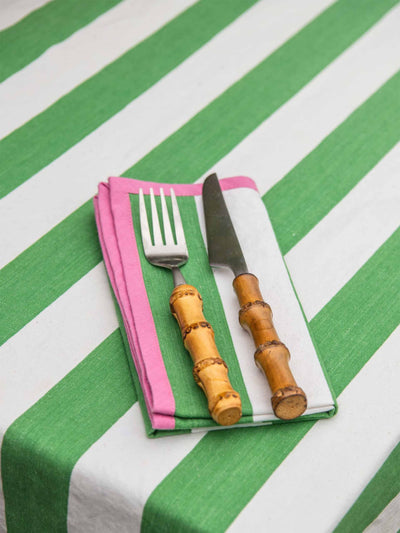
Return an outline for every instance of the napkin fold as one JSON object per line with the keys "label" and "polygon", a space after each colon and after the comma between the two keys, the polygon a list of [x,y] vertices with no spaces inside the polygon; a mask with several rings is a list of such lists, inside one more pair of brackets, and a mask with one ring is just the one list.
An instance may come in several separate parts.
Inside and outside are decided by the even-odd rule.
{"label": "napkin fold", "polygon": [[[265,376],[255,367],[253,355],[255,349],[252,339],[240,326],[238,320],[239,305],[232,287],[232,273],[227,269],[212,270],[208,264],[201,193],[203,184],[165,184],[120,177],[110,177],[107,183],[100,183],[94,202],[97,227],[104,260],[114,296],[134,385],[140,404],[148,436],[156,436],[201,430],[224,429],[213,421],[208,411],[206,398],[193,379],[191,359],[183,344],[179,328],[169,309],[169,298],[173,288],[172,274],[168,270],[149,264],[144,256],[140,233],[138,194],[141,187],[147,196],[152,188],[157,197],[162,187],[168,199],[171,186],[177,197],[189,253],[189,260],[182,270],[187,282],[198,289],[204,301],[204,315],[213,327],[218,350],[227,364],[232,387],[241,394],[243,415],[240,422],[229,428],[264,424],[289,423],[275,418],[270,401],[271,393]],[[306,392],[309,401],[306,413],[294,421],[330,417],[336,412],[336,402],[325,375],[301,308],[289,276],[264,205],[253,180],[246,177],[235,177],[219,180],[240,243],[250,271],[257,275],[263,295],[274,311],[274,322],[278,333],[291,352],[291,367],[297,382]]]}

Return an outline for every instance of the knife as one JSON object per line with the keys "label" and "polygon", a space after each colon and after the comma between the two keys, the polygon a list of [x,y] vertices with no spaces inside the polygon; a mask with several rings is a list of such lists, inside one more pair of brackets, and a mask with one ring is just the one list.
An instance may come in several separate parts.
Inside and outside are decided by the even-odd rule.
{"label": "knife", "polygon": [[307,409],[307,399],[305,393],[297,384],[289,367],[290,354],[288,349],[279,338],[273,324],[271,307],[263,300],[257,277],[249,272],[225,202],[221,188],[216,174],[212,174],[205,179],[203,186],[203,204],[205,217],[209,262],[212,267],[227,267],[231,269],[234,275],[233,286],[240,304],[239,321],[242,327],[252,335],[256,348],[254,356],[256,364],[264,373],[268,381],[272,394],[271,401],[274,413],[280,419],[289,420],[298,417]]}

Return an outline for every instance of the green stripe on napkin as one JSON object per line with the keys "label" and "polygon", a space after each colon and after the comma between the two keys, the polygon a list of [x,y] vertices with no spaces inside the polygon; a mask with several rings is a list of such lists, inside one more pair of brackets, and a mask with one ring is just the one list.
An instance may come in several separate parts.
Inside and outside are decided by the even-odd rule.
{"label": "green stripe on napkin", "polygon": [[[192,372],[193,364],[189,353],[184,349],[180,329],[169,308],[169,299],[174,286],[171,271],[151,265],[144,256],[141,243],[138,195],[131,195],[132,214],[144,280],[168,377],[174,396],[176,408],[176,429],[216,425],[210,417],[204,395],[200,388],[195,384]],[[252,409],[246,390],[216,284],[209,265],[206,251],[198,220],[194,197],[177,197],[189,254],[189,261],[181,270],[187,282],[197,288],[203,298],[205,318],[211,323],[216,335],[215,339],[220,355],[226,362],[230,371],[229,376],[234,389],[241,392],[243,414],[251,421]]]}

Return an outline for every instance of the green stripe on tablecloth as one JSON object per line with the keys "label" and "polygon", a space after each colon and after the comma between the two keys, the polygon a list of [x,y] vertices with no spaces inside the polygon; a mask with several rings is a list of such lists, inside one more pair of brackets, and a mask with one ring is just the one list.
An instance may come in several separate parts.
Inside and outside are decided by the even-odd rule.
{"label": "green stripe on tablecloth", "polygon": [[[277,428],[276,427],[272,433],[271,431],[267,440],[266,436],[268,431],[262,430],[254,434],[259,437],[253,439],[254,446],[251,450],[251,455],[255,455],[258,456],[259,462],[258,464],[253,463],[253,470],[260,469],[260,475],[264,479],[259,479],[259,482],[262,484],[269,472],[276,468],[276,464],[279,464],[280,460],[284,458],[285,454],[294,446],[297,441],[301,436],[301,432],[300,428],[303,427],[305,430],[312,425],[303,425],[298,425],[288,426]],[[231,466],[234,466],[236,460],[233,454],[230,458],[232,465],[229,464],[229,461],[226,461],[224,455],[224,448],[221,443],[221,451],[219,454],[217,438],[224,440],[229,437],[229,441],[231,441],[233,446],[236,444],[240,458],[242,458],[243,464],[247,466],[249,462],[247,462],[249,454],[247,446],[245,451],[243,448],[243,442],[240,441],[240,437],[232,431],[220,436],[215,435],[215,443],[217,444],[215,449],[212,448],[213,440],[210,444],[210,440],[207,436],[206,448],[200,448],[200,449],[205,457],[205,465],[199,463],[199,469],[205,476],[209,478],[209,483],[208,487],[212,492],[212,489],[216,489],[216,493],[215,495],[216,499],[219,497],[220,489],[219,487],[215,486],[215,480],[213,479],[213,475],[206,475],[210,473],[213,474],[215,473],[211,470],[207,471],[208,467],[209,468],[208,461],[213,459],[212,455],[218,455],[218,464],[223,464],[227,465],[226,470],[227,481],[229,481],[229,476],[232,476]],[[28,486],[24,487],[25,500],[19,499],[19,506],[15,507],[13,503],[13,499],[19,496],[14,492],[6,490],[7,513],[9,509],[14,510],[18,508],[22,508],[25,510],[29,503],[30,509],[33,513],[37,510],[33,503],[35,499],[35,495],[39,492],[40,493],[41,488],[40,484],[41,480],[39,476],[37,476],[33,479],[29,479],[30,483]],[[236,493],[235,507],[228,517],[228,520],[232,520],[233,518],[248,499],[247,497],[251,497],[254,493],[255,487],[257,485],[257,481],[254,481],[254,477],[256,477],[255,471],[248,471],[249,476],[244,474],[243,473],[243,465],[239,463],[238,468],[238,477],[243,476],[244,481],[247,481],[248,477],[251,479],[253,484],[250,490],[251,494],[248,492],[243,495],[243,497],[239,498]],[[273,438],[271,435],[283,435],[286,437],[290,436],[291,431],[295,433],[291,438],[287,444],[285,444],[286,448],[281,450],[281,456],[275,461],[277,455],[279,455],[279,451],[277,451],[277,446],[283,447],[281,442],[271,441],[272,455],[271,461],[265,468],[265,472],[263,472],[263,465],[267,464],[269,460],[265,457],[265,450],[268,449],[268,439]],[[372,18],[377,15],[376,9],[378,9],[377,3],[379,5],[379,10],[382,4],[382,3],[375,2],[370,9],[369,4],[364,11],[360,7],[360,12],[358,17],[356,17],[356,20],[351,22],[350,26],[354,26],[360,30],[359,21],[358,19],[362,20],[361,24],[365,23],[365,17],[369,17],[371,12],[373,13]],[[383,288],[378,286],[378,297],[376,294],[376,288],[373,284],[371,287],[371,301],[373,305],[380,294],[385,293],[386,301],[390,301],[391,305],[393,303],[389,293],[385,284],[384,284]],[[265,103],[263,100],[264,96],[262,93],[258,93],[256,86],[255,88],[256,90],[251,93],[251,98],[259,99],[257,104],[262,108]],[[346,18],[347,6],[351,4],[341,4],[342,14],[344,18],[342,22],[344,24],[348,24]],[[385,302],[380,301],[378,306],[376,310],[379,314],[380,311],[387,311],[390,318],[392,309],[387,310],[383,308]],[[182,163],[179,159],[179,155],[175,156],[175,166],[173,174],[175,177],[176,168],[180,168]],[[235,492],[236,483],[232,486],[223,482],[224,488],[228,487],[231,491]],[[312,58],[314,54],[318,56],[324,55],[324,52],[319,50],[314,51],[310,55]],[[99,368],[96,372],[96,380],[102,377],[101,372],[103,368]],[[243,483],[243,485],[237,489],[237,492],[246,490],[247,483]],[[227,122],[226,125],[229,126],[233,129],[241,126],[239,124],[233,124]],[[68,473],[68,467],[64,473],[64,481],[68,477],[69,480],[70,469]],[[64,521],[65,519],[65,507],[60,506],[58,513],[64,513]],[[338,20],[336,23],[337,33],[341,34],[340,33],[340,25]],[[121,394],[121,390],[120,383],[118,383],[118,387],[114,385],[118,391],[119,396]],[[201,136],[196,140],[200,145],[203,141],[203,136]],[[242,101],[243,107],[242,109],[244,114],[246,113],[246,104]],[[194,149],[192,153],[190,150],[187,154],[188,160],[193,155]],[[8,461],[6,453],[5,457],[3,454],[3,464]],[[79,257],[80,248],[77,248],[74,253]],[[150,160],[147,160],[148,170],[151,171],[151,165],[149,165]],[[40,294],[40,285],[36,287],[36,291]],[[301,60],[298,66],[300,71],[302,68],[302,63]],[[287,81],[289,86],[291,84],[292,76]],[[225,504],[225,509],[228,507],[227,511],[229,512],[229,503],[228,501],[226,506]],[[226,150],[230,149],[229,148],[230,144],[229,143],[225,145]],[[22,150],[25,146],[21,145],[17,149]],[[42,508],[47,509],[45,500]],[[42,414],[38,418],[43,419],[46,417]],[[244,131],[248,127],[248,123],[246,121]],[[297,90],[296,85],[293,89],[293,94]],[[210,496],[206,494],[204,501],[207,502],[207,497]],[[272,81],[273,81],[272,85],[274,85],[275,78],[273,76]],[[353,318],[354,312],[354,308],[350,318]],[[357,340],[357,332],[354,332],[354,335]],[[201,158],[201,150],[199,150],[198,154]],[[205,145],[205,152],[207,152],[208,147]],[[158,161],[159,167],[162,160],[161,159]],[[46,276],[43,274],[43,280],[46,280]],[[352,27],[350,32],[353,36],[356,34],[352,33]],[[194,167],[187,167],[192,171]],[[173,145],[173,142],[170,143],[170,149]],[[360,312],[360,308],[358,306],[357,311]],[[376,323],[375,321],[372,325],[375,327]],[[68,401],[72,401],[70,397],[68,397]],[[165,154],[165,153],[160,152],[161,156]],[[14,465],[17,469],[18,472],[18,465]],[[328,56],[327,60],[329,63],[330,59]],[[22,312],[22,305],[19,311]],[[364,30],[368,27],[366,26],[362,31],[366,31]],[[236,130],[233,135],[237,135]],[[350,333],[352,333],[352,328],[350,328]],[[341,348],[340,344],[336,348]],[[6,449],[10,450],[10,445]],[[371,334],[368,330],[367,335]],[[171,173],[168,177],[171,179]],[[246,440],[249,440],[249,437],[246,437]],[[229,493],[224,496],[230,496]],[[154,179],[154,175],[150,177]],[[374,308],[372,312],[376,312]],[[381,334],[380,330],[377,334]],[[234,460],[232,464],[232,456]],[[193,470],[191,473],[193,478]],[[50,506],[52,506],[52,502],[50,502]],[[47,519],[43,516],[43,520]],[[169,164],[171,159],[168,159]],[[71,438],[71,435],[66,436]],[[226,503],[226,498],[223,501]],[[331,14],[332,12],[330,9],[329,11]],[[175,147],[178,155],[179,153]],[[202,171],[198,173],[201,175]],[[328,355],[332,354],[330,351]],[[384,341],[380,338],[381,342]],[[345,27],[345,33],[347,30]],[[46,274],[50,274],[47,271]],[[77,393],[81,393],[78,390]],[[75,401],[77,401],[81,398],[79,398]],[[241,432],[237,432],[238,435]],[[256,450],[258,446],[259,450]],[[203,466],[207,467],[203,469]],[[229,492],[228,490],[223,492]],[[211,515],[211,521],[213,518]],[[41,529],[43,532],[44,528]],[[109,421],[110,425],[112,423]],[[55,438],[53,433],[53,438]],[[191,453],[191,458],[193,455]],[[60,481],[58,479],[57,483]],[[332,325],[336,325],[335,323]],[[258,430],[254,430],[255,432]],[[252,434],[248,432],[246,433]],[[68,441],[68,437],[66,440]],[[16,483],[19,481],[15,481]],[[56,443],[57,445],[57,438]],[[4,449],[3,452],[4,455]]]}
{"label": "green stripe on tablecloth", "polygon": [[[111,427],[133,400],[132,389],[125,357],[117,331],[104,344],[75,369],[41,400],[14,423],[6,433],[2,453],[2,458],[7,515],[13,521],[19,519],[21,509],[24,509],[26,521],[35,525],[34,531],[54,530],[55,525],[64,524],[59,530],[65,529],[68,485],[72,469],[79,456],[108,428],[103,426],[103,413],[111,416],[105,423]],[[199,454],[200,468],[203,474],[207,476],[207,471],[202,469],[215,453],[219,465],[225,468],[226,476],[233,469],[247,464],[250,448],[252,456],[262,456],[257,471],[271,473],[286,455],[312,425],[307,423],[277,427],[268,432],[255,427],[254,432],[245,430],[229,431],[224,438],[216,436],[204,451],[202,447]],[[373,286],[376,279],[371,279],[371,272],[380,272],[382,266],[395,251],[389,241],[357,275],[363,274],[356,284],[357,294],[347,286],[339,294],[345,300],[349,300],[362,313],[369,291],[374,297],[368,304],[370,315],[385,314],[382,303],[388,305],[387,288],[382,282],[378,293],[371,291],[365,279]],[[20,464],[20,448],[25,442],[30,449],[33,430],[32,442],[39,442],[41,457],[49,446],[51,452],[54,446],[57,457],[63,456],[65,460],[62,471],[47,467],[45,477],[39,477],[36,470],[31,478],[29,474],[32,464]],[[326,326],[341,332],[340,324],[333,323]],[[222,459],[228,451],[232,454],[234,461]],[[22,468],[24,472],[24,482],[18,481]],[[223,443],[219,444],[218,438],[229,443],[227,450]],[[25,524],[12,523],[22,527],[16,530],[25,531]],[[36,513],[37,505],[47,512]],[[320,330],[317,340],[326,333]],[[369,339],[377,332],[370,330]],[[88,410],[80,414],[83,405]],[[217,482],[211,474],[208,479]],[[265,482],[263,474],[259,484]],[[248,486],[245,482],[239,491]],[[14,456],[16,444],[18,457]],[[102,402],[103,395],[108,409]],[[341,339],[336,340],[340,348]],[[337,351],[337,346],[333,346],[333,352]],[[347,316],[341,321],[346,324]],[[380,344],[385,339],[379,337]],[[113,408],[113,414],[109,408],[111,404]],[[24,485],[22,492],[19,483]],[[389,293],[395,288],[390,286]],[[76,450],[81,445],[81,452]]]}
{"label": "green stripe on tablecloth", "polygon": [[215,2],[211,0],[203,0],[188,9],[159,30],[89,79],[0,142],[0,159],[2,163],[0,171],[0,196],[4,196],[81,140],[177,66],[253,4],[256,0],[232,0],[228,2]]}
{"label": "green stripe on tablecloth", "polygon": [[32,12],[16,24],[0,32],[0,82],[32,62],[50,47],[55,44],[60,42],[82,27],[88,24],[103,13],[118,4],[121,0],[98,0],[94,2],[83,2],[79,0],[54,0]]}
{"label": "green stripe on tablecloth", "polygon": [[50,391],[11,425],[5,435],[2,448],[2,472],[6,509],[7,528],[9,532],[23,532],[38,533],[67,531],[67,509],[70,477],[73,467],[85,451],[109,429],[136,401],[126,357],[119,330],[116,330]]}
{"label": "green stripe on tablecloth", "polygon": [[[209,169],[305,85],[358,38],[390,8],[396,3],[392,1],[383,3],[372,1],[365,2],[361,5],[357,0],[348,0],[335,3],[262,62],[239,81],[233,85],[189,122],[130,169],[123,175],[155,181],[167,181],[178,172],[184,181],[195,180]],[[200,158],[189,157],[192,145],[200,144],[201,138],[202,152]],[[179,147],[177,158],[171,158],[171,145]]]}
{"label": "green stripe on tablecloth", "polygon": [[364,531],[367,526],[377,518],[377,517],[397,494],[400,492],[400,444],[398,444],[344,517],[335,529],[335,533],[351,533]]}
{"label": "green stripe on tablecloth", "polygon": [[[310,62],[315,66],[307,74],[311,77],[318,68],[322,68],[349,44],[347,38],[341,37],[341,25],[349,11],[351,15],[351,35],[355,40],[375,19],[370,19],[371,13],[378,17],[382,14],[381,8],[362,9],[358,3],[339,3],[334,5],[297,34],[252,72],[227,91],[190,121],[174,135],[170,137],[124,174],[142,179],[188,182],[197,179],[222,157],[249,132],[249,128],[257,126],[284,102],[283,92],[288,99],[309,79],[302,74]],[[96,238],[90,242],[86,236],[81,242],[78,236],[93,233],[93,222],[89,222],[93,209],[90,201],[58,225],[0,271],[0,283],[4,304],[8,309],[7,317],[0,317],[0,329],[3,342],[20,329],[58,296],[99,262],[99,249]],[[381,91],[387,107],[396,113],[397,98],[392,94],[391,85],[385,84]],[[367,105],[368,114],[355,114],[360,123],[353,124],[357,132],[371,121],[375,121],[375,110]],[[399,132],[393,140],[393,128],[382,131],[381,143],[392,145],[399,137]],[[354,142],[352,131],[344,127],[340,132],[345,136],[335,140],[343,144]],[[324,165],[323,161],[317,160],[311,182]],[[315,38],[319,44],[310,59],[308,51],[313,46]],[[59,273],[59,264],[63,264],[64,279]],[[321,42],[321,35],[327,34],[327,43]],[[347,174],[344,165],[337,173]],[[378,6],[385,5],[387,10],[391,2],[383,3]],[[283,65],[296,66],[292,71]],[[335,27],[333,36],[327,31]],[[368,145],[368,149],[374,152],[374,147]],[[355,182],[355,178],[348,178],[349,182]],[[329,50],[329,54],[325,52],[324,44]],[[374,140],[370,136],[365,142]],[[48,289],[42,291],[47,283]]]}
{"label": "green stripe on tablecloth", "polygon": [[[311,427],[314,422],[290,424],[268,428],[255,428],[224,432],[210,432],[202,440],[158,486],[147,501],[142,519],[142,531],[224,531]],[[311,322],[311,330],[319,348],[319,352],[337,395],[347,386],[377,349],[398,325],[400,316],[400,300],[394,301],[392,295],[400,291],[400,273],[396,260],[400,251],[400,229],[388,240]],[[201,476],[193,476],[196,471],[201,471]]]}
{"label": "green stripe on tablecloth", "polygon": [[7,313],[2,313],[0,317],[0,345],[23,327],[28,322],[98,264],[102,259],[93,212],[93,204],[90,200],[40,239],[37,243],[26,250],[19,256],[0,271],[0,290]]}
{"label": "green stripe on tablecloth", "polygon": [[400,139],[400,71],[361,106],[314,150],[268,192],[265,198],[267,208],[283,253],[284,255],[335,206],[383,157]]}
{"label": "green stripe on tablecloth", "polygon": [[[138,195],[131,195],[132,215],[137,239],[142,271],[155,324],[158,338],[162,340],[160,347],[175,400],[175,415],[183,419],[203,419],[196,422],[190,421],[190,427],[214,425],[209,414],[204,394],[194,381],[192,372],[193,364],[189,354],[183,346],[180,330],[169,309],[169,299],[174,286],[171,271],[151,265],[144,256],[141,244]],[[207,275],[210,271],[207,254],[200,228],[194,197],[177,197],[189,253],[189,262],[181,269],[187,283],[195,286],[203,298],[204,314],[216,333],[215,341],[221,356],[226,362],[230,371],[231,385],[241,393],[243,415],[248,417],[252,415],[252,408],[243,379],[214,277]],[[181,421],[177,420],[177,428],[181,428]]]}
{"label": "green stripe on tablecloth", "polygon": [[364,365],[400,323],[400,300],[392,297],[400,292],[400,270],[398,266],[398,258],[400,254],[400,229],[398,229],[354,277],[345,288],[340,291],[311,321],[312,330],[322,354],[325,367],[336,396],[340,394],[354,376]]}

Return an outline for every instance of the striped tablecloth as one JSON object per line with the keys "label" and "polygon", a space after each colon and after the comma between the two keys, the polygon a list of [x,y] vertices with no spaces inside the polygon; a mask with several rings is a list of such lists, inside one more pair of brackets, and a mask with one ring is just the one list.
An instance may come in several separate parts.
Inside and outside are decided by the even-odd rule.
{"label": "striped tablecloth", "polygon": [[[400,327],[400,229],[400,7],[394,0],[263,0],[150,0],[1,0],[0,7],[0,163],[1,292],[0,415],[2,493],[0,500],[0,530],[12,532],[266,531],[295,532],[391,532],[400,529]],[[111,175],[184,183],[200,180],[212,170],[223,176],[248,175],[256,181],[338,400],[339,412],[332,420],[147,439],[135,396],[96,235],[92,201],[98,183]]]}

